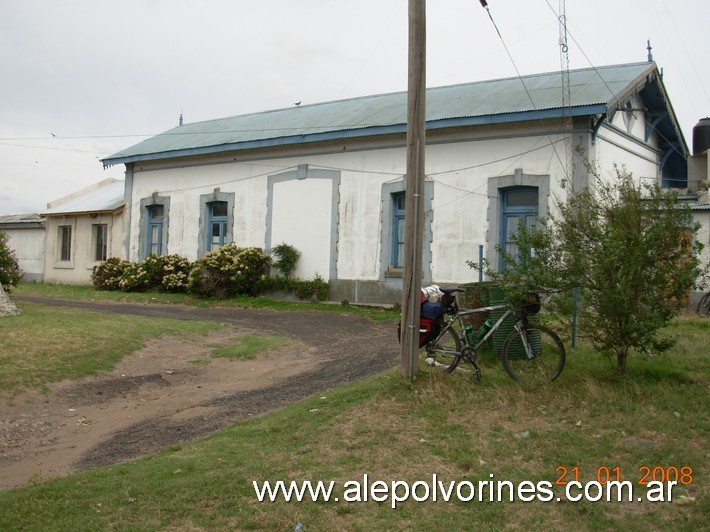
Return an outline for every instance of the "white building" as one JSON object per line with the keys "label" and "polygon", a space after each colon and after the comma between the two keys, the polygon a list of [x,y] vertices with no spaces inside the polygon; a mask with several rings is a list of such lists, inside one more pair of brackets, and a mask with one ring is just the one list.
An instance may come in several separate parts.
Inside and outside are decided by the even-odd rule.
{"label": "white building", "polygon": [[[296,275],[304,279],[319,275],[330,283],[330,299],[389,303],[401,300],[407,93],[394,93],[317,104],[181,125],[106,158],[105,166],[125,164],[126,224],[124,257],[139,262],[149,253],[178,254],[193,260],[212,248],[227,243],[266,248],[285,242],[302,252]],[[614,164],[623,165],[638,179],[660,181],[667,185],[686,187],[688,151],[656,64],[648,62],[570,71],[571,106],[563,109],[560,72],[427,89],[426,100],[427,126],[423,282],[460,283],[478,279],[465,261],[478,259],[481,245],[488,260],[497,263],[495,245],[505,243],[519,223],[529,223],[554,207],[554,198],[566,195],[565,183],[577,190],[590,184],[590,174],[578,158],[569,166],[566,149],[580,151],[585,159],[596,163],[604,176],[612,176]],[[564,117],[571,117],[571,135],[565,135]]]}

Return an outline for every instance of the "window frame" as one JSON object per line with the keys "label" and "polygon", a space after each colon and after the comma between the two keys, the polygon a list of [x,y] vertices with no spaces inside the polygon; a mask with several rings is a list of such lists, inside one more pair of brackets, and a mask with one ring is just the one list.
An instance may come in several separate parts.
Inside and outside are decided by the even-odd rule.
{"label": "window frame", "polygon": [[[404,204],[406,200],[404,191],[399,192],[395,192],[391,194],[392,210],[392,244],[390,265],[392,269],[403,269],[403,264],[400,264],[403,260],[399,253],[401,248],[401,255],[404,255],[404,226],[406,223],[405,215],[406,211]],[[402,236],[400,242],[400,233]]]}
{"label": "window frame", "polygon": [[108,223],[100,223],[98,224],[92,224],[92,244],[93,258],[94,262],[102,262],[107,260],[108,256]]}
{"label": "window frame", "polygon": [[[501,203],[500,212],[500,233],[499,242],[506,252],[510,254],[520,255],[520,250],[509,248],[516,245],[508,239],[511,234],[510,222],[514,219],[518,219],[518,226],[515,227],[516,232],[521,220],[529,230],[537,221],[539,217],[539,197],[540,193],[538,187],[532,186],[515,186],[499,190]],[[534,202],[518,205],[510,205],[510,200],[513,194],[524,192],[532,192],[535,191],[535,198]],[[498,267],[500,272],[507,267],[502,253],[499,253],[499,262]]]}
{"label": "window frame", "polygon": [[66,263],[70,263],[73,257],[72,248],[72,232],[73,226],[70,224],[63,224],[58,226],[58,254],[57,252],[58,262]]}
{"label": "window frame", "polygon": [[[139,251],[138,262],[142,261],[151,253],[153,244],[153,229],[159,229],[157,235],[160,247],[160,255],[167,254],[169,245],[168,237],[169,233],[170,207],[170,198],[158,196],[156,192],[150,197],[142,199],[140,203],[140,226]],[[162,221],[153,220],[151,207],[162,206],[163,210]]]}
{"label": "window frame", "polygon": [[[404,268],[393,268],[393,241],[396,237],[394,222],[394,208],[393,194],[405,193],[405,181],[403,180],[385,183],[381,187],[381,214],[380,225],[381,229],[380,242],[380,266],[379,279],[384,281],[390,278],[402,278]],[[424,213],[422,249],[422,283],[430,283],[432,279],[431,264],[431,246],[433,237],[432,230],[433,213],[432,204],[434,193],[434,181],[424,181],[423,208]]]}
{"label": "window frame", "polygon": [[501,192],[509,188],[524,186],[538,188],[538,218],[543,219],[548,216],[548,204],[551,193],[551,180],[549,174],[524,174],[522,168],[516,168],[513,174],[492,177],[488,178],[488,184],[487,191],[489,199],[488,204],[487,218],[489,224],[486,233],[486,255],[490,260],[490,264],[500,264],[498,260],[498,252],[496,248],[500,241],[501,229],[501,214],[502,206],[500,198]]}
{"label": "window frame", "polygon": [[[148,216],[148,227],[146,247],[149,255],[162,255],[163,248],[162,237],[162,232],[165,215],[164,212],[164,206],[159,204],[147,206]],[[159,216],[157,214],[157,210],[161,210]]]}
{"label": "window frame", "polygon": [[197,256],[200,257],[212,249],[212,221],[213,223],[212,209],[215,204],[221,203],[225,203],[227,207],[226,219],[224,221],[224,233],[222,245],[227,245],[234,242],[234,219],[235,193],[231,192],[221,192],[219,188],[215,188],[213,192],[206,194],[200,195],[200,212],[198,237]]}
{"label": "window frame", "polygon": [[[206,248],[207,251],[213,251],[226,244],[226,238],[228,214],[220,215],[215,215],[214,211],[215,207],[224,205],[225,209],[228,213],[228,206],[227,202],[222,201],[208,202],[208,226]],[[218,229],[218,233],[216,236],[214,231],[216,226]],[[215,236],[218,238],[217,242],[215,244]]]}

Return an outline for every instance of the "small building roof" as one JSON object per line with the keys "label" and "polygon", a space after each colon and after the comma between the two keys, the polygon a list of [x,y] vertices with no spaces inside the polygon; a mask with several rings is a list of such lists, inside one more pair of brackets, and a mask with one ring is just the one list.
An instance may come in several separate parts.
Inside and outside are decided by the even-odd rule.
{"label": "small building roof", "polygon": [[43,227],[44,221],[39,214],[31,213],[26,214],[0,215],[0,230],[5,229],[26,229]]}
{"label": "small building roof", "polygon": [[[406,132],[407,112],[407,92],[398,92],[288,108],[181,125],[103,159],[104,166],[142,161],[287,145]],[[518,77],[476,82],[426,89],[426,121],[428,130],[457,126],[480,125],[562,117],[562,75],[559,71]],[[570,111],[573,116],[603,115],[610,116],[623,106],[634,93],[640,92],[655,121],[663,142],[681,154],[687,154],[687,148],[655,63],[646,62],[572,70],[569,74],[571,103]]]}
{"label": "small building roof", "polygon": [[46,211],[40,213],[43,217],[73,214],[85,214],[105,212],[113,212],[123,207],[125,203],[124,194],[124,181],[109,178],[79,191],[49,203]]}

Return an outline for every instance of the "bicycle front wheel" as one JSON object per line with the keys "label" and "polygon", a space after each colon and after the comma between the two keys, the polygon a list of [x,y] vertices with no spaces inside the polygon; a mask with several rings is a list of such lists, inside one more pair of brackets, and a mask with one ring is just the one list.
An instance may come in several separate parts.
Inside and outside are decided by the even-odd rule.
{"label": "bicycle front wheel", "polygon": [[697,313],[701,316],[706,316],[710,315],[710,292],[702,297],[699,302],[697,308]]}
{"label": "bicycle front wheel", "polygon": [[[533,385],[553,381],[560,375],[564,367],[566,358],[564,345],[556,333],[546,327],[538,325],[530,325],[521,335],[514,329],[506,339],[501,350],[501,360],[506,373],[514,380],[527,385]],[[528,358],[527,352],[531,354],[531,358]],[[527,344],[527,348],[523,345],[523,341]]]}

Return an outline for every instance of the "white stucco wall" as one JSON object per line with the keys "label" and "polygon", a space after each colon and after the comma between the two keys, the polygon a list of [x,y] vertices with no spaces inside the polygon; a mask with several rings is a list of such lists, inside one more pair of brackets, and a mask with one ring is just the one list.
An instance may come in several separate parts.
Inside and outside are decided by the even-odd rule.
{"label": "white stucco wall", "polygon": [[[646,133],[645,122],[649,120],[640,109],[627,112],[618,111],[614,116],[611,122],[611,127],[605,125],[600,128],[597,137],[597,157],[595,161],[601,178],[611,181],[617,177],[613,166],[625,167],[626,171],[631,173],[637,183],[651,184],[659,179],[658,153],[652,146],[657,144],[656,131],[652,132],[647,142],[645,138]],[[639,109],[644,105],[636,98],[630,102],[632,109]]]}
{"label": "white stucco wall", "polygon": [[298,278],[309,279],[318,275],[325,280],[329,280],[331,253],[331,233],[335,228],[331,227],[331,220],[333,185],[332,180],[305,178],[301,180],[292,180],[276,183],[273,188],[271,228],[271,245],[286,243],[292,245],[301,253],[294,276]]}
{"label": "white stucco wall", "polygon": [[192,260],[196,259],[200,248],[199,233],[200,196],[219,188],[222,193],[235,193],[234,241],[241,246],[254,246],[264,248],[265,232],[264,223],[266,215],[267,176],[272,169],[274,173],[290,167],[277,161],[267,166],[247,164],[219,164],[194,167],[179,167],[136,172],[132,192],[132,210],[130,229],[129,258],[133,261],[139,261],[140,227],[140,199],[148,198],[154,193],[169,198],[167,253],[180,255]]}
{"label": "white stucco wall", "polygon": [[[140,202],[154,195],[170,198],[167,248],[164,253],[178,254],[194,261],[200,254],[200,197],[219,189],[219,193],[234,194],[234,242],[240,246],[255,246],[263,248],[283,242],[293,245],[302,253],[296,276],[309,279],[317,273],[327,280],[334,271],[336,280],[386,282],[385,271],[391,242],[382,242],[385,202],[392,200],[383,188],[403,181],[406,170],[406,151],[404,145],[378,149],[366,149],[353,143],[326,154],[307,154],[266,158],[253,162],[219,158],[186,167],[165,162],[145,163],[133,169],[130,260],[140,260]],[[426,179],[431,185],[431,242],[425,242],[430,260],[425,266],[434,282],[459,283],[477,281],[479,274],[465,263],[478,260],[479,245],[485,245],[487,254],[497,242],[496,221],[491,230],[490,206],[501,200],[492,184],[516,173],[546,184],[545,209],[554,213],[554,199],[563,196],[564,145],[555,128],[543,131],[537,122],[519,126],[482,128],[463,139],[430,136],[426,154]],[[633,136],[610,127],[601,129],[591,154],[604,173],[613,173],[613,163],[622,161],[635,176],[656,176],[655,153],[634,136],[641,133],[634,123]],[[295,178],[299,168],[307,167],[333,179]],[[589,146],[591,132],[581,130],[578,135]]]}

